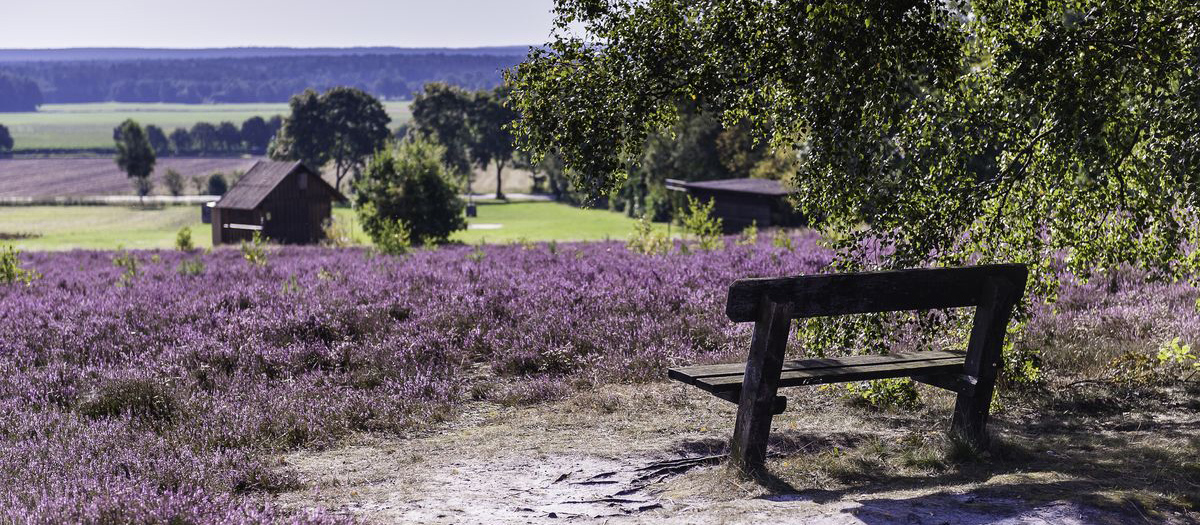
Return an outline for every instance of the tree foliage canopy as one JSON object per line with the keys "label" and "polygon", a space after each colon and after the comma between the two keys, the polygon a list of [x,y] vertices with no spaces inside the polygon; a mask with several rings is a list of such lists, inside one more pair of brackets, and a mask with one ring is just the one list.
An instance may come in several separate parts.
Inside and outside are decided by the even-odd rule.
{"label": "tree foliage canopy", "polygon": [[395,226],[400,225],[407,230],[407,240],[417,245],[445,242],[451,234],[466,227],[463,211],[464,205],[443,162],[442,146],[423,139],[404,140],[394,148],[386,148],[376,153],[367,165],[363,175],[355,184],[355,207],[365,230],[375,240],[391,233]]}
{"label": "tree foliage canopy", "polygon": [[1191,249],[1200,238],[1195,213],[1200,191],[1200,5],[1186,0],[1098,1],[863,2],[718,0],[557,0],[557,35],[510,74],[523,146],[540,153],[554,150],[577,176],[576,185],[594,193],[607,192],[621,182],[647,136],[677,119],[676,100],[692,100],[728,125],[742,121],[773,146],[798,150],[795,180],[800,210],[830,229],[843,267],[941,265],[991,261],[1026,262],[1047,285],[1051,261],[1062,260],[1078,274],[1129,262],[1171,277],[1192,272],[1197,261]]}
{"label": "tree foliage canopy", "polygon": [[4,154],[10,152],[14,146],[14,141],[7,126],[0,125],[0,154]]}
{"label": "tree foliage canopy", "polygon": [[121,169],[126,172],[128,177],[144,179],[152,173],[156,162],[155,154],[145,132],[139,124],[131,119],[126,119],[119,128],[119,137],[116,143],[117,151],[116,162]]}
{"label": "tree foliage canopy", "polygon": [[361,167],[366,158],[383,147],[390,134],[388,127],[390,118],[380,101],[360,90],[346,87],[335,87],[319,95],[314,90],[307,90],[291,99],[291,115],[286,118],[272,147],[271,156],[278,160],[299,160],[315,170],[333,161],[335,174],[335,187],[340,189],[342,180],[351,170]]}
{"label": "tree foliage canopy", "polygon": [[413,131],[421,137],[435,141],[443,147],[444,164],[457,174],[467,174],[472,167],[468,149],[471,139],[471,132],[468,115],[471,109],[471,94],[462,88],[439,82],[434,82],[424,85],[423,90],[415,94],[411,108],[413,123]]}

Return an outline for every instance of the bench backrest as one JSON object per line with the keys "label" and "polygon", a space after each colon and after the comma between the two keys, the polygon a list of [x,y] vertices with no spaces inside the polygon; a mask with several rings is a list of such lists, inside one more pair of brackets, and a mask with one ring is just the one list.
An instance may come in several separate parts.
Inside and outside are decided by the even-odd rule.
{"label": "bench backrest", "polygon": [[1026,266],[1019,264],[999,264],[940,269],[913,269],[890,271],[769,278],[741,279],[730,286],[726,310],[727,316],[734,322],[759,321],[759,309],[766,299],[778,303],[790,303],[792,318],[800,318],[906,310],[915,310],[978,306],[984,299],[989,284],[1003,288],[1009,297],[1020,298],[1023,292],[1027,276]]}

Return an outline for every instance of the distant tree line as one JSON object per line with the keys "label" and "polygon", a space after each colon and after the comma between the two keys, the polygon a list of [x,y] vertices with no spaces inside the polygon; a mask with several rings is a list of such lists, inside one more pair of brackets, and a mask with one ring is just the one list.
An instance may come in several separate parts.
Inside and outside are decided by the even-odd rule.
{"label": "distant tree line", "polygon": [[0,70],[0,112],[25,112],[36,111],[37,107],[43,103],[42,93],[37,83],[31,79],[19,76],[5,74]]}
{"label": "distant tree line", "polygon": [[[144,129],[148,143],[159,157],[178,156],[197,156],[243,154],[266,154],[272,139],[283,126],[282,116],[276,115],[267,119],[257,116],[245,120],[240,126],[228,121],[216,124],[205,122],[198,122],[190,128],[177,128],[168,133],[156,125],[147,125]],[[122,126],[113,129],[113,140],[120,141]]]}
{"label": "distant tree line", "polygon": [[[277,56],[273,57],[160,60],[43,62],[17,62],[0,64],[0,106],[16,99],[6,94],[4,78],[25,77],[41,87],[41,97],[22,99],[25,108],[31,103],[73,103],[110,101],[123,102],[213,103],[222,102],[282,102],[307,89],[323,90],[338,86],[354,87],[383,99],[408,99],[427,82],[440,81],[472,90],[493,88],[502,82],[501,70],[519,63],[521,57],[513,55],[452,55],[431,53],[415,55]],[[29,90],[30,82],[22,80],[20,89]]]}

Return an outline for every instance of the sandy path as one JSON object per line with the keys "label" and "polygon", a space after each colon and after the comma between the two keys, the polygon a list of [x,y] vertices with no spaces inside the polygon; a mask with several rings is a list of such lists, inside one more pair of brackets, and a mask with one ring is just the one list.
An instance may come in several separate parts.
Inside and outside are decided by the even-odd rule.
{"label": "sandy path", "polygon": [[[448,425],[405,437],[361,435],[332,450],[288,454],[281,461],[298,472],[306,488],[277,496],[277,502],[290,506],[319,506],[376,523],[650,523],[985,524],[1187,523],[1200,517],[1168,512],[1146,516],[1137,506],[1093,505],[1094,499],[1077,493],[1080,486],[1093,487],[1074,475],[1013,469],[967,476],[897,476],[881,481],[834,486],[803,469],[778,486],[740,479],[708,459],[721,453],[733,419],[733,406],[671,385],[612,387],[567,401],[528,408],[507,408],[476,401]],[[801,410],[791,410],[775,420],[779,435],[770,469],[782,473],[802,462],[852,449],[871,439],[898,440],[912,432],[898,419],[890,429],[886,419],[865,432],[863,422],[830,397],[818,395]],[[927,410],[936,415],[942,408],[934,406]]]}

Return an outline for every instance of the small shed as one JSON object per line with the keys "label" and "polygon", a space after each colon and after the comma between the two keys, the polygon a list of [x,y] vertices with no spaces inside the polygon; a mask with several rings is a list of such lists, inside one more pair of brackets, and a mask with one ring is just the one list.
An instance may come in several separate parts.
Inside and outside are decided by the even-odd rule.
{"label": "small shed", "polygon": [[683,191],[703,202],[714,201],[713,216],[722,219],[725,230],[729,232],[738,231],[754,223],[759,227],[800,226],[806,224],[803,218],[786,199],[792,192],[779,181],[769,179],[749,178],[736,178],[693,182],[670,179],[665,180],[667,188],[678,191]]}
{"label": "small shed", "polygon": [[254,231],[259,231],[263,237],[277,242],[295,244],[314,243],[322,240],[324,223],[331,218],[333,200],[345,202],[345,197],[315,172],[299,162],[259,161],[252,167],[212,206],[213,244],[234,243],[251,240]]}

